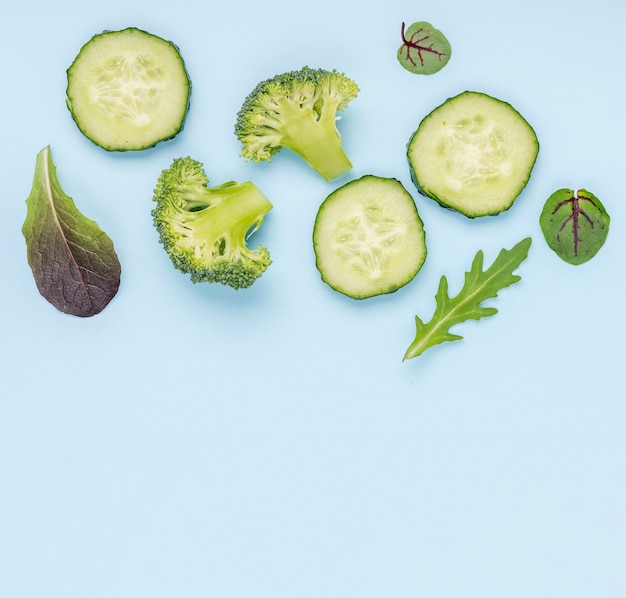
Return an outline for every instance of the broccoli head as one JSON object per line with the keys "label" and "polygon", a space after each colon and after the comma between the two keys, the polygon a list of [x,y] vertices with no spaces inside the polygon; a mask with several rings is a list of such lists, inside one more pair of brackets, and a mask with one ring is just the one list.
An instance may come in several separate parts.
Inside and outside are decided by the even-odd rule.
{"label": "broccoli head", "polygon": [[248,249],[246,242],[249,236],[260,227],[266,213],[272,209],[272,204],[252,182],[227,182],[215,187],[210,187],[202,163],[188,157],[175,159],[169,168],[160,173],[153,197],[156,204],[152,211],[153,221],[159,235],[159,239],[177,269],[189,275],[193,283],[204,282],[219,283],[238,289],[250,287],[266,270],[271,263],[270,255],[267,249],[260,246],[255,250]]}
{"label": "broccoli head", "polygon": [[259,83],[247,97],[237,115],[234,132],[243,145],[241,156],[256,162],[268,160],[283,147],[290,149],[301,157],[328,181],[348,171],[352,166],[342,146],[340,134],[336,127],[337,113],[346,108],[349,102],[357,96],[359,89],[355,82],[342,73],[305,67],[298,71],[287,72]]}

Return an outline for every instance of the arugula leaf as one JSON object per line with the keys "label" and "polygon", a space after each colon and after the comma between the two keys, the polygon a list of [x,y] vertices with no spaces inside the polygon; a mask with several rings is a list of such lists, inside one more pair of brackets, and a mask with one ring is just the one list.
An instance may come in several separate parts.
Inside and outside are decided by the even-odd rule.
{"label": "arugula leaf", "polygon": [[575,265],[581,264],[589,260],[596,255],[605,242],[609,232],[610,218],[604,206],[596,196],[584,189],[579,189],[577,193],[570,189],[560,189],[552,194],[545,203],[540,218],[540,225],[548,246],[562,259],[568,263]]}
{"label": "arugula leaf", "polygon": [[428,22],[416,22],[405,29],[404,21],[401,26],[401,32],[402,44],[397,52],[398,61],[407,70],[415,74],[429,75],[438,72],[448,63],[452,52],[450,43],[443,33],[435,28]]}
{"label": "arugula leaf", "polygon": [[120,285],[121,267],[111,239],[103,232],[95,222],[85,217],[76,207],[73,200],[64,193],[58,181],[49,146],[37,154],[35,173],[31,192],[27,200],[27,215],[22,228],[27,247],[27,258],[39,291],[44,298],[62,312],[81,317],[89,317],[101,312],[116,294]]}
{"label": "arugula leaf", "polygon": [[466,272],[464,286],[456,297],[450,298],[448,294],[448,283],[446,277],[442,276],[436,296],[436,309],[430,322],[426,324],[419,317],[415,315],[416,335],[405,354],[404,360],[421,355],[426,349],[446,341],[460,340],[464,337],[449,332],[450,327],[470,319],[476,320],[496,314],[497,308],[481,306],[481,302],[497,296],[498,291],[519,281],[521,277],[513,274],[514,270],[526,259],[532,239],[527,237],[509,250],[502,249],[492,265],[483,272],[483,252],[479,251],[474,258],[470,272]]}

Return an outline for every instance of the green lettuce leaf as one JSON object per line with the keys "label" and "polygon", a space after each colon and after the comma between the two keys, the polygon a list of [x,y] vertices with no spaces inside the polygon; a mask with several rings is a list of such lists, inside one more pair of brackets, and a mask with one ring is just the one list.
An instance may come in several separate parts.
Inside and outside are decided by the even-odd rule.
{"label": "green lettuce leaf", "polygon": [[40,294],[61,312],[81,317],[88,317],[100,313],[116,294],[120,285],[121,266],[111,240],[95,222],[85,217],[77,208],[73,200],[64,193],[58,181],[49,146],[37,154],[35,173],[31,192],[26,201],[27,213],[22,229],[26,241],[28,261]]}
{"label": "green lettuce leaf", "polygon": [[448,294],[448,282],[445,276],[442,276],[436,296],[436,308],[431,321],[425,324],[419,316],[415,316],[416,336],[405,353],[404,360],[416,357],[432,346],[448,341],[462,340],[462,336],[448,332],[451,327],[470,319],[476,320],[496,314],[498,309],[481,305],[483,301],[497,296],[498,291],[519,281],[522,277],[512,274],[526,258],[531,244],[531,238],[526,238],[509,250],[503,249],[489,268],[483,272],[483,252],[479,250],[474,259],[470,271],[466,272],[464,286],[455,298],[450,298]]}

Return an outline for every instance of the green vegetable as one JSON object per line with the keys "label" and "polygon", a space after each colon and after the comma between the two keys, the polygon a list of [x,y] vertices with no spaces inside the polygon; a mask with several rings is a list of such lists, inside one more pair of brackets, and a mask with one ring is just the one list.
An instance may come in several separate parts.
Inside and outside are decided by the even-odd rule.
{"label": "green vegetable", "polygon": [[266,213],[272,209],[272,204],[252,182],[227,182],[215,187],[208,187],[208,181],[202,163],[187,157],[175,159],[169,168],[160,173],[153,197],[156,204],[152,211],[153,221],[159,235],[159,239],[177,269],[190,275],[192,282],[221,283],[237,290],[249,287],[263,274],[271,263],[270,255],[267,249],[259,245],[257,250],[250,250],[246,244],[248,237],[261,226]]}
{"label": "green vegetable", "polygon": [[342,146],[341,137],[336,127],[337,113],[345,109],[350,101],[356,97],[359,91],[356,83],[341,72],[305,67],[298,71],[287,72],[260,82],[247,97],[237,115],[235,126],[235,134],[242,144],[241,156],[256,162],[270,160],[282,147],[286,147],[301,157],[327,181],[346,173],[352,166]]}
{"label": "green vegetable", "polygon": [[434,199],[445,207],[456,210],[470,218],[497,214],[511,207],[528,182],[539,151],[539,144],[534,131],[525,119],[509,104],[479,92],[466,91],[446,101],[425,117],[409,141],[407,152],[412,178],[421,193]]}
{"label": "green vegetable", "polygon": [[22,228],[27,247],[27,258],[39,291],[43,297],[61,312],[81,317],[88,317],[100,313],[118,292],[121,274],[121,267],[111,239],[103,232],[95,222],[85,217],[77,208],[73,200],[64,193],[58,181],[49,146],[41,150],[37,156],[32,189],[27,199],[27,215]]}
{"label": "green vegetable", "polygon": [[131,27],[120,31],[106,31],[95,36],[83,46],[67,72],[67,105],[75,122],[83,134],[96,144],[109,151],[142,150],[177,135],[183,127],[189,104],[191,84],[179,50],[173,43],[139,29]]}
{"label": "green vegetable", "polygon": [[334,289],[354,299],[363,299],[395,291],[412,280],[423,265],[426,257],[425,232],[413,199],[398,180],[368,175],[350,182],[331,193],[320,206],[314,226],[313,240],[317,267],[324,281]]}
{"label": "green vegetable", "polygon": [[448,332],[451,327],[470,319],[476,320],[496,314],[497,308],[481,306],[483,301],[496,297],[499,290],[518,282],[522,278],[512,274],[526,258],[531,244],[531,238],[526,238],[509,250],[503,249],[489,268],[483,272],[483,254],[480,250],[474,258],[470,272],[466,272],[464,286],[455,298],[450,298],[448,294],[448,283],[446,277],[442,276],[436,296],[436,308],[432,319],[426,325],[419,316],[415,316],[416,330],[415,338],[406,351],[404,359],[409,359],[420,355],[429,348],[446,341],[460,340],[464,337]]}
{"label": "green vegetable", "polygon": [[546,202],[540,216],[540,225],[548,246],[562,259],[570,264],[579,265],[589,260],[596,255],[605,242],[609,231],[610,218],[604,206],[596,196],[584,189],[580,189],[577,193],[570,189],[560,189],[551,195]]}
{"label": "green vegetable", "polygon": [[404,68],[413,73],[427,75],[436,73],[447,64],[451,56],[451,47],[449,41],[442,32],[436,29],[429,22],[414,22],[405,32],[405,25],[403,21],[401,29],[402,44],[397,52],[397,57],[400,63]]}

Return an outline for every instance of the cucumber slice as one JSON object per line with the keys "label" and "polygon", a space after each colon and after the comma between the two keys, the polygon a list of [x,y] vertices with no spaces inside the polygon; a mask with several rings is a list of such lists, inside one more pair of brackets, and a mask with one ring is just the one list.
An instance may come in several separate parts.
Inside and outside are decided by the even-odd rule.
{"label": "cucumber slice", "polygon": [[67,106],[80,131],[94,143],[109,151],[142,150],[177,135],[183,127],[189,104],[191,83],[179,50],[173,43],[142,30],[131,27],[120,31],[106,31],[95,36],[83,46],[67,72]]}
{"label": "cucumber slice", "polygon": [[436,200],[445,207],[456,210],[470,218],[497,214],[510,208],[528,182],[539,151],[539,144],[533,128],[511,105],[483,93],[467,91],[447,100],[425,117],[409,141],[407,153],[412,179],[421,193]]}
{"label": "cucumber slice", "polygon": [[421,268],[426,258],[425,231],[413,198],[398,180],[370,175],[366,175],[339,188],[329,195],[320,206],[314,225],[313,242],[317,266],[323,281],[337,291],[354,299],[363,299],[395,291],[410,282]]}

